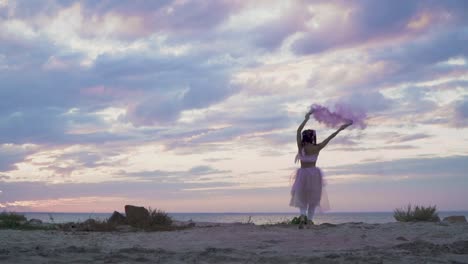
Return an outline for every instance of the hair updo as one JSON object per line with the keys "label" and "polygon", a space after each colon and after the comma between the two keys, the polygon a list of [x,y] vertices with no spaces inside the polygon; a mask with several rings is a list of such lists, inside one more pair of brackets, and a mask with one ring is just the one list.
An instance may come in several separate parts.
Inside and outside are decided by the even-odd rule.
{"label": "hair updo", "polygon": [[304,130],[302,133],[302,146],[303,146],[307,143],[312,143],[310,144],[316,145],[316,134],[315,130],[307,129],[309,130]]}

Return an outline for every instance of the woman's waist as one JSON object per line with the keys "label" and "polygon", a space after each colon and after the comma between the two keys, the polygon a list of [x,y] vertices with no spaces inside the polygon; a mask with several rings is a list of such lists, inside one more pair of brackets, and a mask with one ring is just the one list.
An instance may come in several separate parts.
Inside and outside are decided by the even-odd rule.
{"label": "woman's waist", "polygon": [[305,165],[307,166],[301,165],[302,166],[298,169],[301,170],[299,169],[314,170],[321,170],[320,168],[314,165]]}
{"label": "woman's waist", "polygon": [[322,170],[318,167],[314,167],[316,166],[312,167],[302,167],[297,169],[295,174],[298,176],[300,175],[305,176],[322,176],[323,174]]}
{"label": "woman's waist", "polygon": [[301,168],[316,168],[316,162],[309,162],[301,161]]}
{"label": "woman's waist", "polygon": [[317,161],[317,157],[299,157],[298,160],[300,160],[302,162],[315,162]]}

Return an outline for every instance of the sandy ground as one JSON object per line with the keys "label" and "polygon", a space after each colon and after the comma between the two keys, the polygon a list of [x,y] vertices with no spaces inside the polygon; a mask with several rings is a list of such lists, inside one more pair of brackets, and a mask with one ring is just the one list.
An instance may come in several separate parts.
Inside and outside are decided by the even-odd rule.
{"label": "sandy ground", "polygon": [[280,225],[260,226],[245,224],[201,225],[185,230],[166,232],[81,232],[0,230],[0,263],[468,263],[468,224],[422,223],[398,223],[378,224],[348,223],[335,226],[320,225],[300,230],[293,226]]}

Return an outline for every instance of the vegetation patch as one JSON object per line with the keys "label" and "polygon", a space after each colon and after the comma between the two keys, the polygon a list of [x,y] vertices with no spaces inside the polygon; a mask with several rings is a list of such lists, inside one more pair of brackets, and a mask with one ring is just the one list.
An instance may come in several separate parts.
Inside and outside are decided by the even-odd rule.
{"label": "vegetation patch", "polygon": [[129,225],[126,221],[125,216],[120,216],[123,218],[121,222],[112,221],[111,219],[99,220],[93,219],[89,219],[83,222],[54,223],[54,219],[50,216],[51,223],[42,223],[42,221],[36,219],[28,220],[24,215],[13,212],[6,212],[0,213],[0,229],[38,230],[48,230],[52,229],[66,231],[102,232],[123,231],[123,232],[140,231],[170,231],[186,229],[192,226],[177,226],[173,225],[173,220],[165,211],[149,208],[147,214],[139,220],[141,221],[134,225]]}
{"label": "vegetation patch", "polygon": [[37,223],[28,221],[26,217],[24,215],[13,212],[3,212],[1,213],[0,214],[0,229],[7,229],[30,230],[47,230],[53,228],[53,225],[49,224],[39,225]]}
{"label": "vegetation patch", "polygon": [[26,223],[27,221],[26,217],[23,215],[12,212],[3,212],[1,213],[0,214],[0,228],[17,228]]}
{"label": "vegetation patch", "polygon": [[153,209],[150,207],[148,208],[149,214],[149,225],[152,226],[168,226],[172,225],[173,221],[171,217],[165,212],[162,210],[157,209]]}
{"label": "vegetation patch", "polygon": [[423,221],[436,222],[441,220],[438,215],[436,206],[430,206],[426,207],[422,206],[418,206],[412,207],[410,203],[406,208],[407,209],[402,208],[394,210],[394,217],[396,221],[403,222],[412,222]]}

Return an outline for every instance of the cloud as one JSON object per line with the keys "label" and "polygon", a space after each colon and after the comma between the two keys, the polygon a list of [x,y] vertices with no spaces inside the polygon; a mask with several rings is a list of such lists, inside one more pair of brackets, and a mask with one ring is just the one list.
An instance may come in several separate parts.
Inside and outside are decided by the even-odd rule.
{"label": "cloud", "polygon": [[464,30],[460,28],[456,28],[440,32],[436,31],[414,39],[409,41],[402,45],[398,46],[389,47],[385,51],[384,49],[380,50],[373,55],[376,60],[394,61],[408,67],[412,67],[429,65],[459,56],[468,56],[468,48],[463,44],[467,41],[468,36]]}
{"label": "cloud", "polygon": [[406,25],[416,10],[416,2],[409,3],[405,1],[381,1],[377,3],[370,1],[352,2],[351,4],[340,1],[336,1],[326,5],[318,5],[310,7],[315,18],[315,27],[311,27],[303,36],[295,41],[292,46],[293,51],[297,54],[310,54],[323,52],[330,49],[339,48],[361,44],[375,38],[388,36],[405,29]]}
{"label": "cloud", "polygon": [[367,93],[359,92],[354,92],[347,96],[341,96],[337,104],[343,104],[351,106],[353,109],[357,108],[368,113],[372,113],[381,112],[387,110],[395,105],[395,103],[393,100],[386,97],[378,91],[372,91]]}
{"label": "cloud", "polygon": [[[79,32],[81,37],[97,38],[103,35],[121,40],[129,40],[140,38],[148,37],[155,33],[163,35],[186,36],[193,38],[202,37],[208,32],[213,30],[230,16],[242,7],[244,3],[237,1],[168,1],[164,0],[152,3],[140,2],[136,3],[120,2],[111,2],[95,3],[95,1],[81,1],[79,7],[83,17],[83,24]],[[75,2],[69,6],[77,5]]]}
{"label": "cloud", "polygon": [[[181,111],[190,109],[205,108],[226,98],[239,91],[231,82],[230,77],[231,68],[230,64],[222,65],[210,65],[208,62],[213,55],[209,53],[182,56],[160,55],[148,57],[138,53],[119,56],[103,56],[98,58],[94,70],[99,74],[115,78],[113,82],[119,81],[119,85],[138,87],[145,96],[134,97],[132,102],[128,104],[127,120],[138,126],[170,123],[176,121]],[[113,86],[114,82],[108,85]]]}
{"label": "cloud", "polygon": [[[163,54],[161,42],[155,41],[147,34],[131,37],[139,40],[143,48],[114,52],[101,52],[90,65],[85,67],[80,64],[89,56],[82,50],[74,50],[55,44],[54,40],[41,33],[32,42],[22,39],[22,48],[18,48],[17,41],[5,36],[1,45],[7,65],[18,65],[22,71],[0,72],[6,86],[0,93],[6,103],[0,106],[3,116],[2,128],[7,132],[0,142],[11,142],[22,143],[27,141],[50,142],[52,138],[68,142],[93,142],[108,138],[123,140],[129,135],[118,135],[104,132],[106,125],[98,118],[92,119],[92,113],[112,106],[125,107],[126,111],[118,121],[140,127],[168,125],[177,122],[183,111],[206,108],[225,101],[236,93],[244,92],[243,88],[232,83],[232,77],[240,64],[225,59],[221,64],[212,62],[230,53],[229,45],[210,50],[201,47],[212,42],[201,35],[220,34],[230,34],[217,28],[231,14],[248,7],[235,2],[197,3],[189,1],[182,3],[168,1],[146,5],[139,3],[129,6],[124,3],[106,3],[97,4],[92,2],[81,2],[82,18],[97,16],[96,23],[105,24],[105,15],[116,14],[123,17],[141,14],[149,15],[155,12],[164,17],[164,24],[149,31],[154,33],[162,29],[173,34],[163,41],[170,43],[188,32],[200,32],[200,38],[192,37],[196,47],[188,52],[177,55]],[[303,28],[307,21],[327,11],[313,8],[314,12],[309,13],[302,3],[296,3],[277,17],[258,26],[258,44],[270,49],[276,49],[286,37]],[[51,2],[48,8],[20,2],[15,10],[15,15],[27,25],[40,31],[42,24],[34,24],[34,10],[51,17],[57,16],[61,10],[73,7],[73,3],[66,4]],[[102,127],[102,131],[84,136],[79,140],[66,135],[70,128],[70,123],[77,123],[76,117],[72,120],[63,114],[73,108],[80,109],[82,115],[88,115],[88,124]],[[375,52],[371,58],[378,61],[398,61],[417,51],[419,46],[432,43],[430,39],[415,42],[415,49],[409,45],[396,52],[383,53]],[[377,91],[372,91],[361,105],[370,111],[383,111],[392,106],[392,102]],[[390,14],[396,14],[397,20],[404,21],[415,7],[398,4],[398,8],[392,7]],[[374,16],[360,18],[363,28],[369,20],[383,27],[395,23],[387,17]],[[387,10],[386,3],[372,7],[373,3],[364,2],[355,12],[363,12],[370,9]],[[221,11],[214,16],[205,17],[196,23],[188,23],[199,15],[211,13],[210,8]],[[387,78],[397,78],[391,71],[366,84],[370,86]],[[347,101],[358,101],[365,94],[360,91],[348,95]],[[5,117],[14,115],[18,111],[23,115],[21,125]],[[347,8],[341,1],[331,5],[337,8]],[[459,44],[449,54],[460,54],[453,51],[464,47]],[[245,52],[239,57],[256,57]],[[446,40],[439,43],[435,47],[447,44]],[[454,33],[443,39],[450,39],[458,33]],[[285,26],[276,31],[276,24]],[[227,128],[224,132],[232,131],[233,135],[237,132]],[[356,87],[363,83],[357,83],[348,87]],[[12,131],[26,131],[15,135]],[[36,67],[42,67],[42,71],[36,72]],[[422,49],[432,54],[431,49]],[[248,30],[239,33],[250,34]],[[243,44],[239,39],[234,43]],[[297,9],[302,12],[297,16]],[[178,20],[186,15],[185,20]],[[82,36],[86,38],[97,36]]]}
{"label": "cloud", "polygon": [[[107,129],[110,125],[102,117],[93,112],[89,113],[84,112],[71,113],[65,109],[55,107],[39,106],[34,109],[29,109],[18,111],[14,108],[0,116],[0,143],[29,144],[27,143],[42,144],[55,144],[66,143],[70,144],[103,143],[113,141],[123,141],[134,137],[127,133],[110,133]],[[76,130],[82,130],[76,134]],[[21,109],[21,107],[16,108]]]}
{"label": "cloud", "polygon": [[251,33],[254,37],[254,44],[269,51],[273,51],[281,46],[285,39],[297,32],[305,30],[307,21],[312,17],[312,14],[298,2],[290,2],[290,6],[285,10],[284,10],[282,15],[272,20],[268,20],[255,28]]}
{"label": "cloud", "polygon": [[386,145],[388,146],[370,147],[352,147],[354,146],[348,147],[344,147],[332,148],[332,150],[341,151],[347,151],[351,152],[362,151],[371,151],[390,150],[411,150],[418,149],[419,147],[412,145]]}
{"label": "cloud", "polygon": [[[206,111],[202,111],[201,115],[185,112],[181,126],[190,128],[181,133],[176,131],[172,132],[161,137],[167,150],[176,150],[178,154],[184,153],[189,154],[194,152],[211,152],[225,149],[225,143],[230,144],[233,142],[240,144],[247,144],[246,141],[255,145],[276,143],[274,140],[281,138],[283,144],[287,138],[284,130],[289,128],[293,124],[291,116],[282,106],[278,104],[278,97],[264,98],[260,101],[256,98],[251,98],[242,94],[237,94],[232,96],[212,109]],[[294,135],[294,131],[290,129],[289,135]],[[293,142],[292,136],[288,141]],[[276,138],[274,134],[278,135]]]}
{"label": "cloud", "polygon": [[[357,138],[352,137],[347,135],[340,135],[340,137],[335,138],[332,140],[332,144],[334,145],[338,145],[353,146],[358,145]],[[326,135],[323,135],[322,138],[326,138]]]}
{"label": "cloud", "polygon": [[39,26],[52,28],[67,24],[69,31],[76,31],[81,38],[98,38],[102,36],[117,38],[121,40],[129,40],[148,36],[155,32],[160,33],[194,34],[201,33],[205,30],[214,28],[226,19],[231,14],[243,6],[241,2],[235,1],[159,1],[152,3],[141,2],[135,3],[102,1],[98,3],[94,1],[49,1],[45,4],[37,4],[21,0],[8,5],[6,10],[9,14],[21,19],[30,19]]}
{"label": "cloud", "polygon": [[[39,158],[32,156],[29,161],[31,165],[37,166],[39,172],[44,171],[48,173],[48,178],[62,179],[70,180],[70,177],[74,172],[79,173],[84,171],[89,173],[90,170],[95,169],[99,170],[102,169],[106,170],[108,174],[112,174],[112,171],[109,167],[121,166],[123,162],[127,161],[127,157],[121,157],[121,153],[118,152],[82,146],[78,149],[71,147],[67,150],[61,149],[54,154],[56,155],[48,155],[47,158],[50,162],[40,162],[41,158]],[[47,155],[47,152],[42,152],[41,155]]]}
{"label": "cloud", "polygon": [[204,161],[212,163],[214,163],[222,161],[232,160],[232,158],[208,158],[204,159]]}
{"label": "cloud", "polygon": [[193,194],[184,192],[183,189],[191,188],[222,187],[235,186],[237,183],[225,182],[187,182],[167,183],[142,181],[138,182],[126,181],[115,181],[111,182],[91,183],[72,183],[50,184],[46,182],[1,182],[2,186],[2,202],[28,201],[35,200],[46,200],[81,197],[107,197],[111,196],[126,197],[129,199],[145,199],[149,200],[168,199],[189,199],[195,197],[199,197],[204,194]]}
{"label": "cloud", "polygon": [[468,96],[464,96],[463,100],[459,100],[453,103],[453,116],[451,121],[454,126],[458,128],[468,127]]}
{"label": "cloud", "polygon": [[198,32],[213,28],[223,22],[232,13],[242,6],[240,1],[185,1],[181,2],[177,1],[173,1],[171,4],[156,14],[155,21],[160,21],[163,28],[171,32],[180,32],[185,33],[194,31]]}
{"label": "cloud", "polygon": [[210,175],[215,174],[223,174],[223,179],[227,179],[225,174],[231,173],[231,170],[219,170],[207,165],[199,165],[183,171],[175,171],[155,170],[151,171],[129,172],[121,172],[124,176],[141,180],[149,180],[157,182],[172,183],[181,183],[196,180],[200,180],[200,176]]}
{"label": "cloud", "polygon": [[[37,150],[37,146],[33,145],[20,145],[8,144],[0,145],[0,172],[5,172],[13,170],[17,168],[15,164],[23,161],[29,155],[33,153]],[[8,178],[8,176],[3,175],[0,178],[4,177]]]}
{"label": "cloud", "polygon": [[354,174],[369,175],[381,178],[388,177],[397,177],[406,176],[410,179],[414,179],[417,177],[421,179],[436,178],[464,178],[468,169],[468,165],[466,162],[468,156],[455,156],[428,158],[415,158],[401,159],[390,161],[373,162],[360,164],[347,165],[331,167],[327,169],[328,175],[349,175]]}
{"label": "cloud", "polygon": [[[302,37],[297,39],[292,45],[292,51],[299,55],[319,53],[329,50],[358,46],[372,41],[376,42],[385,39],[397,39],[401,36],[412,34],[423,34],[434,24],[449,26],[463,20],[464,15],[460,12],[460,8],[466,10],[466,4],[451,2],[443,3],[431,1],[396,1],[386,0],[377,2],[373,1],[360,1],[356,2],[334,1],[324,4],[323,2],[316,5],[311,5],[312,14],[314,18],[314,26],[309,28]],[[451,19],[443,19],[447,14],[451,14]]]}
{"label": "cloud", "polygon": [[[22,71],[0,72],[0,76],[4,77],[4,87],[0,93],[5,102],[0,108],[0,126],[5,133],[0,136],[0,142],[23,142],[27,141],[50,142],[64,137],[70,124],[79,117],[65,115],[71,108],[79,109],[81,115],[90,117],[87,122],[103,125],[97,117],[92,120],[94,112],[116,105],[127,107],[126,118],[119,119],[125,122],[129,121],[138,126],[170,123],[176,121],[181,111],[189,109],[204,108],[225,99],[239,90],[230,83],[229,65],[208,65],[211,54],[203,54],[184,56],[161,55],[148,57],[138,53],[100,56],[91,68],[76,68],[68,69],[57,61],[52,49],[44,49],[42,59],[14,58],[7,51],[6,61],[25,60],[33,65],[22,65]],[[59,74],[50,71],[51,67],[55,69],[65,70]],[[37,72],[33,67],[41,67],[46,65],[42,72]],[[71,56],[72,59],[79,60],[81,56]]]}
{"label": "cloud", "polygon": [[416,133],[414,134],[404,135],[400,135],[393,137],[391,137],[388,141],[387,139],[387,143],[399,143],[417,140],[431,137],[431,135],[424,133]]}

